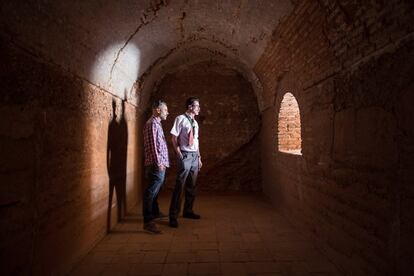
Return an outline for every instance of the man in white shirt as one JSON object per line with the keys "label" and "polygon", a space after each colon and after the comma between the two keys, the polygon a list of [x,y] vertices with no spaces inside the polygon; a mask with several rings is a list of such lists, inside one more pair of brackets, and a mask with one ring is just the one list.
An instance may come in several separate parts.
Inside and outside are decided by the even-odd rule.
{"label": "man in white shirt", "polygon": [[176,182],[172,196],[169,213],[169,225],[175,228],[179,227],[177,219],[181,208],[181,193],[184,186],[185,192],[185,198],[183,214],[183,218],[200,219],[200,215],[193,212],[193,206],[195,198],[197,185],[196,184],[198,172],[202,166],[201,158],[199,148],[199,127],[197,122],[194,117],[199,114],[200,110],[199,98],[192,97],[186,100],[186,105],[187,111],[183,114],[176,117],[174,124],[171,130],[173,147],[177,157],[177,173]]}

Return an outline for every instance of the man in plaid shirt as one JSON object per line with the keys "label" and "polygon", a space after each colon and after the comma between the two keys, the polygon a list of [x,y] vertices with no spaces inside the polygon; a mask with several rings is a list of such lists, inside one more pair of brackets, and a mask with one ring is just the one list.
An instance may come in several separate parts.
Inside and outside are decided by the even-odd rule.
{"label": "man in plaid shirt", "polygon": [[152,233],[162,233],[155,224],[153,220],[161,215],[160,214],[157,198],[159,191],[164,182],[166,169],[169,167],[169,163],[168,150],[161,123],[161,120],[166,120],[169,113],[166,103],[162,101],[155,101],[152,107],[152,116],[145,124],[143,133],[144,135],[144,148],[145,170],[145,177],[148,183],[143,195],[143,205],[144,229]]}

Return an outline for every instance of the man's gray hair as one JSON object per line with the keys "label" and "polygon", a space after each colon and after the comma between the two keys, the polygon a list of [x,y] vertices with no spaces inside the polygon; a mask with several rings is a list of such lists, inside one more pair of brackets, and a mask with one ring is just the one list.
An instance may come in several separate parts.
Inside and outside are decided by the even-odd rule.
{"label": "man's gray hair", "polygon": [[167,103],[161,100],[155,100],[153,103],[152,108],[154,109],[159,108],[163,105],[167,105],[165,104]]}

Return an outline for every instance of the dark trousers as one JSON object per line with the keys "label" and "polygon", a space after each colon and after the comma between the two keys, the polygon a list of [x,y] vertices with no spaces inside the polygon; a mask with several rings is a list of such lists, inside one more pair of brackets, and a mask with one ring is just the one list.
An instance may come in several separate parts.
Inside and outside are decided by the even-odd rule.
{"label": "dark trousers", "polygon": [[196,194],[196,189],[197,187],[196,182],[199,169],[198,157],[198,153],[194,152],[183,152],[183,159],[178,159],[177,166],[177,174],[176,181],[171,201],[169,213],[170,218],[177,219],[180,212],[181,206],[181,194],[184,187],[185,190],[184,213],[193,213],[193,206]]}
{"label": "dark trousers", "polygon": [[159,215],[158,194],[160,189],[164,182],[165,178],[165,174],[166,170],[161,171],[155,164],[151,166],[145,166],[145,177],[147,181],[147,186],[144,192],[143,197],[143,209],[144,223],[152,221],[155,217]]}

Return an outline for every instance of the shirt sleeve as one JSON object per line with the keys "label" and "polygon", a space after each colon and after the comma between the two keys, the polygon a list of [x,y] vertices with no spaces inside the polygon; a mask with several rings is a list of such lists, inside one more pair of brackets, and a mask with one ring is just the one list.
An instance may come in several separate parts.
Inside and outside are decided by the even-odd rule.
{"label": "shirt sleeve", "polygon": [[159,143],[158,140],[158,130],[156,126],[157,125],[151,124],[151,133],[152,137],[150,144],[151,149],[151,153],[153,156],[153,160],[155,160],[158,166],[161,164],[161,160],[160,155],[158,152],[158,147],[157,143]]}
{"label": "shirt sleeve", "polygon": [[176,117],[176,118],[174,122],[174,124],[170,132],[173,135],[178,137],[180,133],[181,129],[181,123],[180,116]]}

